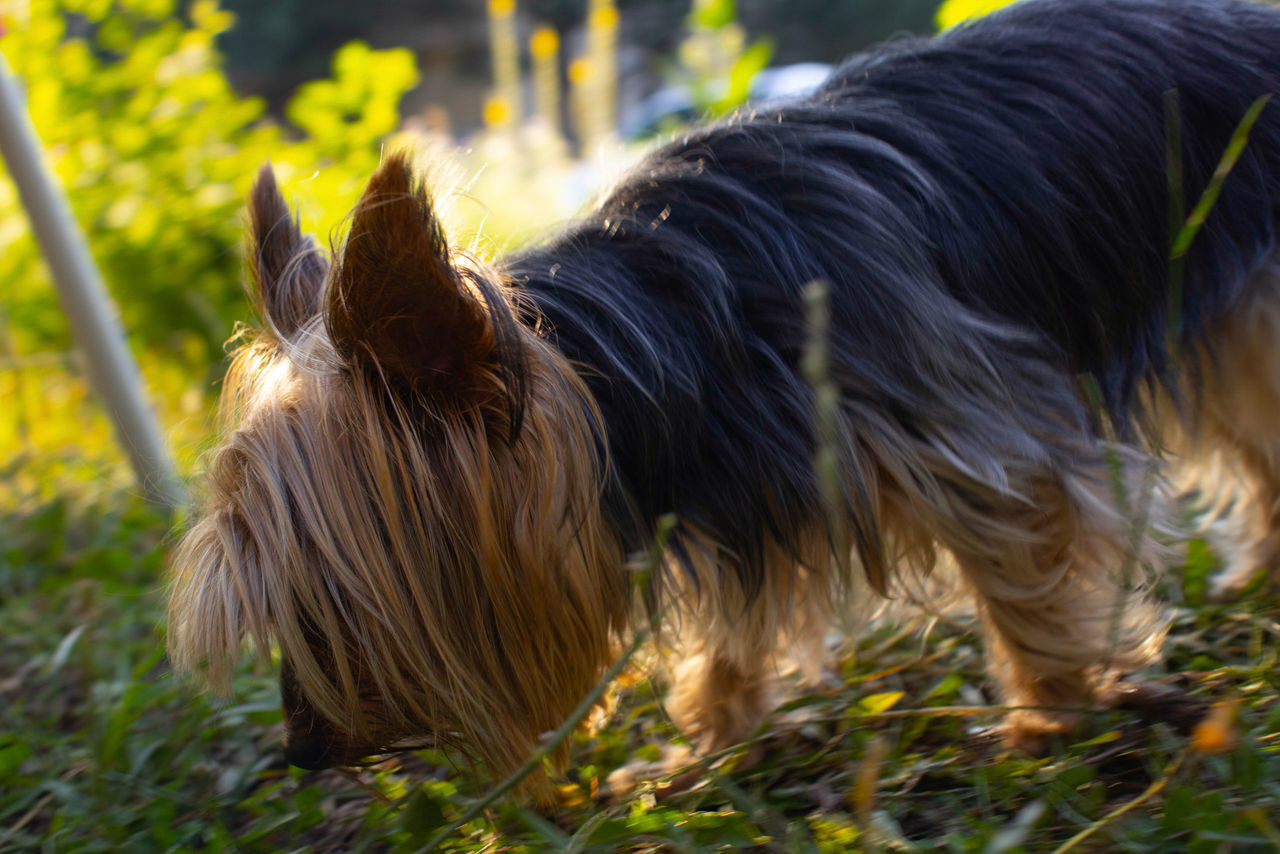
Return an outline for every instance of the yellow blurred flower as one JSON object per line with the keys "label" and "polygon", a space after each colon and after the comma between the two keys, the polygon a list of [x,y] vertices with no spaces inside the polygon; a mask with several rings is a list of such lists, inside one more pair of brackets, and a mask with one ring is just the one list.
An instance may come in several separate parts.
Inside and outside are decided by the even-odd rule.
{"label": "yellow blurred flower", "polygon": [[1239,738],[1236,725],[1239,715],[1239,701],[1235,698],[1230,698],[1215,705],[1202,721],[1195,726],[1191,738],[1191,747],[1195,752],[1203,754],[1220,754],[1230,752],[1238,744]]}
{"label": "yellow blurred flower", "polygon": [[616,8],[611,5],[597,7],[591,11],[589,19],[589,26],[594,29],[603,30],[611,30],[617,28],[619,20],[619,15]]}
{"label": "yellow blurred flower", "polygon": [[493,127],[502,127],[509,123],[512,111],[506,99],[499,97],[494,97],[487,100],[484,105],[483,116],[486,126]]}
{"label": "yellow blurred flower", "polygon": [[530,52],[536,58],[548,58],[554,56],[558,49],[559,41],[556,31],[550,27],[544,27],[537,30],[531,38],[530,43]]}

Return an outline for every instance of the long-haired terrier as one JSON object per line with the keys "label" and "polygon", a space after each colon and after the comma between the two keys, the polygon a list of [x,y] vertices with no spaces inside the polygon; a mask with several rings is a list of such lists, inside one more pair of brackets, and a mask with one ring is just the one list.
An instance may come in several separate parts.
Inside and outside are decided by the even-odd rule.
{"label": "long-haired terrier", "polygon": [[[992,678],[1015,710],[1003,724],[1011,742],[1030,745],[1072,722],[1071,708],[1108,702],[1118,678],[1156,655],[1164,623],[1141,589],[1126,590],[1119,569],[1148,551],[1162,511],[1134,514],[1157,434],[1189,457],[1230,451],[1253,486],[1254,535],[1240,572],[1277,564],[1280,550],[1280,105],[1266,106],[1189,250],[1171,263],[1171,210],[1200,198],[1252,105],[1280,91],[1280,10],[1233,0],[1029,0],[928,41],[899,42],[846,63],[813,95],[747,110],[658,149],[578,223],[493,268],[450,249],[428,193],[404,156],[387,156],[355,209],[345,241],[326,257],[299,231],[267,168],[250,196],[252,274],[265,329],[235,354],[222,399],[232,421],[209,465],[206,505],[176,553],[168,638],[173,661],[224,688],[247,634],[262,651],[279,645],[288,761],[315,769],[426,741],[459,745],[497,774],[513,768],[590,693],[636,621],[672,608],[682,650],[670,710],[701,746],[715,750],[748,737],[770,708],[768,682],[780,650],[820,635],[870,587],[884,595],[947,553],[981,617]],[[818,439],[815,393],[801,366],[811,342],[806,286],[827,283],[826,383],[837,391],[831,442]],[[638,591],[633,555],[650,548],[658,519],[675,515],[663,565]],[[834,492],[814,462],[820,451],[839,475]]]}

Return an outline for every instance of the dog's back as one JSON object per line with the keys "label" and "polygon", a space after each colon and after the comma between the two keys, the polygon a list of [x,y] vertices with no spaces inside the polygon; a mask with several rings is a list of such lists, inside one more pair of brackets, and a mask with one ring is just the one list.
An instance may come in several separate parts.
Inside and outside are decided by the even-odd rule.
{"label": "dog's back", "polygon": [[[1280,11],[1254,4],[1172,0],[1026,2],[915,48],[906,46],[851,61],[832,76],[807,119],[820,122],[822,106],[845,107],[851,127],[891,146],[929,181],[931,193],[889,191],[896,207],[909,211],[946,287],[965,302],[1042,331],[1063,350],[1075,371],[1092,373],[1102,384],[1112,408],[1124,411],[1136,380],[1164,362],[1171,205],[1194,206],[1255,98],[1280,95]],[[1188,256],[1181,322],[1186,341],[1237,297],[1244,282],[1274,246],[1280,218],[1280,103],[1264,111],[1240,161]],[[1180,199],[1168,194],[1167,148],[1180,149],[1183,186]]]}
{"label": "dog's back", "polygon": [[[1192,0],[1031,0],[935,39],[897,44],[846,63],[816,95],[707,127],[658,151],[592,215],[551,244],[509,261],[509,272],[548,319],[554,340],[581,365],[605,414],[617,483],[613,516],[635,518],[640,543],[653,516],[672,509],[715,533],[752,579],[762,538],[788,532],[814,505],[810,390],[798,367],[809,337],[802,288],[816,279],[830,284],[831,375],[852,421],[888,419],[910,435],[945,431],[961,454],[990,461],[1016,455],[1073,459],[1086,420],[1073,376],[1090,374],[1123,431],[1141,380],[1165,369],[1171,204],[1166,167],[1166,92],[1177,92],[1186,208],[1195,204],[1254,99],[1280,91],[1280,12],[1254,4]],[[1228,304],[1273,247],[1280,204],[1280,109],[1269,106],[1186,260],[1180,326],[1191,340]],[[995,428],[992,411],[1018,415]]]}

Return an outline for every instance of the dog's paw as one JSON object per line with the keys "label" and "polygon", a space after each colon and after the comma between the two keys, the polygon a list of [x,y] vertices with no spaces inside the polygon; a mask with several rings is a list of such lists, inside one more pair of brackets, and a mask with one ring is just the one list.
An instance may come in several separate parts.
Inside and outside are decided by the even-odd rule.
{"label": "dog's paw", "polygon": [[642,788],[652,783],[653,794],[659,799],[689,790],[703,780],[705,775],[692,750],[685,745],[667,744],[662,747],[660,757],[655,760],[635,759],[616,769],[607,776],[604,796],[611,801],[618,802],[625,800]]}
{"label": "dog's paw", "polygon": [[1064,743],[1071,732],[1078,727],[1080,720],[1079,713],[1064,711],[1047,711],[1025,709],[1012,712],[993,730],[1005,747],[1033,756],[1046,756]]}
{"label": "dog's paw", "polygon": [[[1265,568],[1269,563],[1262,563],[1255,559],[1247,551],[1242,555],[1227,558],[1223,568],[1209,577],[1207,595],[1209,601],[1220,604],[1233,602],[1239,599],[1247,588],[1260,576],[1270,575]],[[1269,582],[1274,585],[1274,579]]]}
{"label": "dog's paw", "polygon": [[1263,583],[1270,592],[1280,591],[1280,585],[1274,573],[1267,569],[1261,564],[1255,565],[1250,563],[1225,569],[1212,576],[1209,580],[1207,598],[1213,603],[1228,604],[1239,600],[1246,590],[1261,576],[1265,577]]}
{"label": "dog's paw", "polygon": [[685,745],[669,744],[662,748],[660,757],[654,761],[638,759],[629,762],[610,773],[606,779],[603,796],[615,803],[625,800],[645,788],[659,801],[693,790],[718,775],[746,771],[758,764],[764,753],[763,745],[757,744],[730,751],[726,755],[708,757]]}
{"label": "dog's paw", "polygon": [[1252,542],[1242,538],[1212,537],[1206,534],[1206,539],[1219,557],[1222,568],[1209,577],[1207,594],[1210,601],[1218,603],[1229,603],[1238,600],[1248,588],[1260,581],[1272,592],[1280,591],[1280,574],[1275,569],[1280,566],[1280,534],[1273,534]]}

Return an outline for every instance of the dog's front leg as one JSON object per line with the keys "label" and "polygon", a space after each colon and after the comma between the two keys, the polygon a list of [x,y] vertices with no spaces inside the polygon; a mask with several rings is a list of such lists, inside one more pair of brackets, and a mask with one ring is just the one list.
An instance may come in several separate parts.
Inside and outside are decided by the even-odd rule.
{"label": "dog's front leg", "polygon": [[[1121,578],[1123,566],[1137,567],[1132,522],[1115,508],[1105,471],[1049,476],[1022,485],[1032,502],[1009,500],[993,514],[989,506],[970,520],[973,535],[952,546],[966,583],[975,594],[984,628],[990,671],[1008,705],[1021,707],[1009,713],[1002,727],[1006,742],[1034,754],[1046,751],[1050,740],[1076,726],[1080,707],[1111,704],[1117,677],[1156,656],[1164,626],[1136,586]],[[1137,536],[1139,550],[1149,540]]]}

